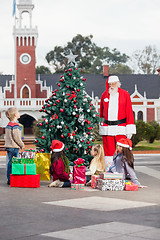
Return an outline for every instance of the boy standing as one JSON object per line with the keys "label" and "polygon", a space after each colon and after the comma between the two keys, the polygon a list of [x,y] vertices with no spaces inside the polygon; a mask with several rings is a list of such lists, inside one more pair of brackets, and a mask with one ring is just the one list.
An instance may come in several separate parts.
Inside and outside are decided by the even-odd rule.
{"label": "boy standing", "polygon": [[21,118],[17,108],[15,107],[11,107],[5,112],[6,116],[9,120],[10,121],[6,127],[5,132],[5,145],[7,153],[8,162],[7,167],[7,184],[10,185],[10,177],[12,165],[12,157],[18,157],[19,148],[23,149],[26,147],[21,139],[21,128],[19,124],[17,123],[17,119]]}

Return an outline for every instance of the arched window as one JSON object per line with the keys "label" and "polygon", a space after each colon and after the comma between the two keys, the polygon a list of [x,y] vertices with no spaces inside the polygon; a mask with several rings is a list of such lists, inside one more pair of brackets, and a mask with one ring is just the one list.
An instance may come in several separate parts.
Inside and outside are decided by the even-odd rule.
{"label": "arched window", "polygon": [[143,122],[143,113],[144,112],[140,111],[138,113],[138,120],[142,120]]}
{"label": "arched window", "polygon": [[29,89],[25,86],[23,89],[22,94],[22,98],[29,98]]}

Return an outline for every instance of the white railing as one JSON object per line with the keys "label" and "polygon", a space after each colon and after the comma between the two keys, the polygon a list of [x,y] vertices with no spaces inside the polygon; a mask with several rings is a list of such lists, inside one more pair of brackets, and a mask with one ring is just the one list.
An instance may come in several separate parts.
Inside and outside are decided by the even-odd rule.
{"label": "white railing", "polygon": [[[0,108],[1,110],[6,109],[10,107],[16,106],[19,109],[27,109],[29,108],[33,110],[36,110],[43,106],[45,102],[46,98],[44,99],[23,99],[17,98],[19,99],[14,100],[16,99],[0,99]],[[97,97],[94,98],[96,99],[92,99],[92,103],[95,107],[97,112],[99,112],[100,106],[100,99]]]}
{"label": "white railing", "polygon": [[17,98],[19,99],[14,100],[16,99],[0,99],[0,109],[6,109],[6,108],[15,106],[19,109],[26,109],[24,108],[36,109],[34,110],[38,109],[44,105],[46,99],[21,99]]}

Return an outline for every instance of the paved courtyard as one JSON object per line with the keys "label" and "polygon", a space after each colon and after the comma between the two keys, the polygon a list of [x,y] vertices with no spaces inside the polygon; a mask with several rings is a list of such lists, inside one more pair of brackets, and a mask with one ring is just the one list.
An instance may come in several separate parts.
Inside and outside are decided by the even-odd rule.
{"label": "paved courtyard", "polygon": [[41,182],[41,187],[36,189],[20,188],[10,188],[6,183],[6,168],[5,157],[0,156],[0,239],[5,240],[13,239],[24,240],[64,240],[77,240],[81,239],[88,240],[103,240],[107,239],[116,240],[120,239],[127,240],[142,240],[147,239],[158,240],[160,235],[160,154],[152,155],[135,155],[135,167],[136,173],[142,185],[148,185],[147,189],[141,189],[137,192],[117,191],[106,191],[104,192],[85,187],[85,190],[77,190],[53,188],[47,188],[48,182]]}

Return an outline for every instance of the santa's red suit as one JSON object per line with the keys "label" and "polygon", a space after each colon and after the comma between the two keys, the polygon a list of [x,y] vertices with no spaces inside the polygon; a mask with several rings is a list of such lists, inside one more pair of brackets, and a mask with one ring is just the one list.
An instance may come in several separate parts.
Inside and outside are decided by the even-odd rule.
{"label": "santa's red suit", "polygon": [[[116,149],[116,144],[118,140],[122,138],[127,138],[125,137],[136,133],[136,127],[134,123],[134,118],[131,101],[130,96],[128,92],[120,88],[118,88],[118,92],[114,95],[110,95],[108,90],[109,88],[108,84],[108,80],[107,79],[106,86],[106,91],[102,94],[101,98],[100,109],[100,118],[104,118],[104,122],[100,124],[99,132],[101,136],[102,134],[103,136],[103,144],[104,148],[105,156],[113,156],[114,153]],[[118,79],[117,75],[115,77]]]}

